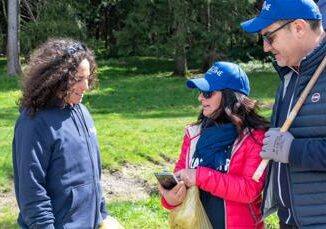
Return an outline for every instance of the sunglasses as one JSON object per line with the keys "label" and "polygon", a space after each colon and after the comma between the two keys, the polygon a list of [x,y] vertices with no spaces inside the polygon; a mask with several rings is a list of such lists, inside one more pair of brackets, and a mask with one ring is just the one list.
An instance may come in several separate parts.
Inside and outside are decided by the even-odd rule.
{"label": "sunglasses", "polygon": [[84,44],[80,43],[74,43],[74,44],[63,49],[64,53],[67,55],[72,55],[80,51],[86,51],[86,48]]}
{"label": "sunglasses", "polygon": [[211,98],[214,93],[214,91],[199,91],[201,95],[202,94],[204,98],[208,99]]}
{"label": "sunglasses", "polygon": [[262,39],[270,45],[272,45],[273,41],[274,40],[272,36],[278,31],[282,29],[286,26],[294,21],[295,20],[292,20],[288,21],[282,25],[278,27],[274,30],[263,35],[262,34]]}

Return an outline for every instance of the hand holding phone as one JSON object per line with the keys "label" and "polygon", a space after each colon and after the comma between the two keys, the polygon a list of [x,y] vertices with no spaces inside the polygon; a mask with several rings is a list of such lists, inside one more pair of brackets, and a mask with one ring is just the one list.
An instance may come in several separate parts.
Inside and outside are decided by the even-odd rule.
{"label": "hand holding phone", "polygon": [[176,175],[170,172],[161,172],[159,173],[154,173],[158,180],[161,185],[158,187],[160,192],[162,196],[168,204],[172,206],[176,206],[182,203],[184,200],[186,196],[187,190],[186,191],[186,186],[181,180],[179,183],[179,180]]}
{"label": "hand holding phone", "polygon": [[176,176],[171,172],[155,172],[154,174],[161,185],[164,188],[168,190],[171,190],[174,186],[178,184],[179,182]]}

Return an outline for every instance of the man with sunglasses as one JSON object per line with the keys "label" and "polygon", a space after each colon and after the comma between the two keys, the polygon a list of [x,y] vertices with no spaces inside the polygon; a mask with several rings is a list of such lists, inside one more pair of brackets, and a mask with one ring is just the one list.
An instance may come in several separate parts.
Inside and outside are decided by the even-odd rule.
{"label": "man with sunglasses", "polygon": [[313,0],[266,0],[258,16],[241,24],[242,28],[247,32],[252,33],[258,32],[262,35],[264,52],[269,52],[275,57],[274,66],[281,79],[281,83],[277,91],[271,122],[271,129],[266,133],[261,156],[265,159],[270,159],[267,182],[264,189],[263,211],[266,216],[277,210],[277,214],[280,221],[280,228],[326,228],[326,142],[326,71],[324,71],[308,96],[288,132],[281,133],[279,129],[283,124],[297,100],[324,57],[326,52],[326,43],[319,10]]}

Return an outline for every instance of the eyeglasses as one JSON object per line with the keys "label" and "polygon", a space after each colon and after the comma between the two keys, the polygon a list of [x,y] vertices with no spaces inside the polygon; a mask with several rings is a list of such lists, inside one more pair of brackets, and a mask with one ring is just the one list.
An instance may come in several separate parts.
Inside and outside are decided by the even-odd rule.
{"label": "eyeglasses", "polygon": [[269,44],[270,45],[272,45],[274,38],[273,40],[272,35],[276,33],[278,31],[282,29],[286,26],[294,21],[295,20],[292,20],[288,21],[274,30],[263,35],[262,36],[263,40]]}
{"label": "eyeglasses", "polygon": [[204,98],[208,99],[211,98],[214,93],[214,91],[200,91],[200,94],[202,94]]}

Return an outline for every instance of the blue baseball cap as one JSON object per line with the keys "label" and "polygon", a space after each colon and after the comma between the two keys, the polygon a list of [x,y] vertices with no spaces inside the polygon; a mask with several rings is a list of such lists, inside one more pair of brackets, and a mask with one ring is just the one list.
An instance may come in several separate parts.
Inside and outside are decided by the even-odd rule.
{"label": "blue baseball cap", "polygon": [[241,23],[242,29],[247,32],[252,33],[258,32],[271,25],[279,20],[292,20],[296,19],[317,20],[321,20],[322,17],[318,7],[313,0],[266,0],[263,4],[260,14],[256,17]]}
{"label": "blue baseball cap", "polygon": [[186,82],[187,87],[194,89],[198,89],[201,91],[219,91],[225,89],[231,89],[242,93],[248,96],[250,91],[250,87],[248,78],[245,72],[236,64],[228,62],[215,62],[213,66],[205,73],[203,78],[199,78],[191,79]]}

